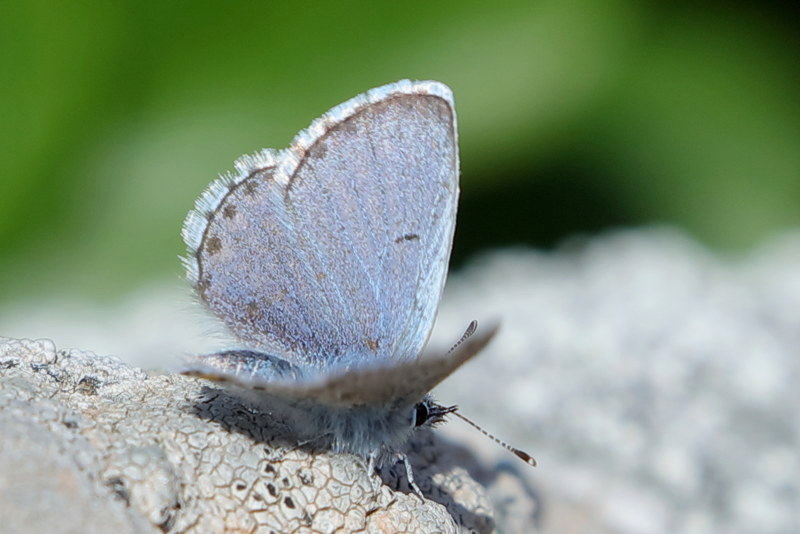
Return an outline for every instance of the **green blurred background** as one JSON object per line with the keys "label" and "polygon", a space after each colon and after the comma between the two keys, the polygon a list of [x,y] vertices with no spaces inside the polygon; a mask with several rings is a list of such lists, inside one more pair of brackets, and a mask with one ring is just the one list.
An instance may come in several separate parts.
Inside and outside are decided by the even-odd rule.
{"label": "green blurred background", "polygon": [[679,226],[707,245],[723,251],[740,251],[800,222],[800,49],[793,3],[586,1],[503,2],[146,2],[1,2],[0,7],[0,118],[0,303],[44,295],[62,294],[102,300],[116,297],[150,280],[182,275],[176,256],[184,250],[179,235],[183,218],[203,188],[239,156],[265,146],[286,147],[294,134],[327,109],[372,87],[403,78],[440,80],[452,86],[458,104],[462,160],[462,202],[454,256],[457,265],[482,249],[512,244],[551,247],[576,234],[589,235],[613,227],[665,223]]}

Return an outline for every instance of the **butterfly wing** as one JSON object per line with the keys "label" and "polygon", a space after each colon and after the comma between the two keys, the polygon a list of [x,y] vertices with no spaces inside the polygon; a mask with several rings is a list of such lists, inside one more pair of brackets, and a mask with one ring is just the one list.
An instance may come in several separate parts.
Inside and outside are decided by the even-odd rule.
{"label": "butterfly wing", "polygon": [[189,248],[187,270],[202,300],[248,346],[299,364],[323,368],[390,359],[413,360],[421,351],[431,331],[445,279],[453,233],[458,192],[458,160],[455,110],[450,90],[440,83],[405,81],[374,89],[329,111],[296,137],[289,149],[279,152],[266,151],[237,161],[238,174],[215,181],[187,219],[183,234]]}
{"label": "butterfly wing", "polygon": [[237,363],[217,360],[213,357],[195,362],[183,370],[183,374],[209,379],[227,385],[257,391],[287,399],[309,400],[332,406],[379,405],[403,399],[411,404],[419,401],[432,389],[459,367],[473,357],[485,347],[497,332],[497,325],[484,332],[474,335],[447,354],[405,361],[389,362],[385,365],[375,365],[356,368],[344,372],[321,375],[311,379],[297,379],[293,377],[278,377],[272,372],[267,376],[257,370],[263,363],[257,360],[251,360],[242,352]]}

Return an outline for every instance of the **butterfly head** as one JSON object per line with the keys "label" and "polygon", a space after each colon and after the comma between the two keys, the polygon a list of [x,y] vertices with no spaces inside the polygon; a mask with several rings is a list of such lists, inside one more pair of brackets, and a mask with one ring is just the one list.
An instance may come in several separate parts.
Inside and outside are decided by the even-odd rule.
{"label": "butterfly head", "polygon": [[411,418],[412,428],[431,427],[435,426],[443,422],[448,414],[455,412],[457,410],[457,406],[446,407],[438,404],[428,395],[413,407]]}

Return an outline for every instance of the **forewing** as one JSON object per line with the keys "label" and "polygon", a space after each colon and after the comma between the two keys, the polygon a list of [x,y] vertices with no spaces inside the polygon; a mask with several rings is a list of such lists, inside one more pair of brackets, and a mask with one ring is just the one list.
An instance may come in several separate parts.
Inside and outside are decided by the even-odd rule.
{"label": "forewing", "polygon": [[238,162],[239,176],[230,178],[201,200],[193,222],[188,220],[184,234],[191,251],[187,267],[203,300],[248,345],[302,364],[330,367],[391,359],[414,359],[422,350],[432,327],[444,283],[454,227],[458,187],[458,162],[455,115],[451,93],[444,85],[434,82],[401,82],[370,91],[331,110],[297,137],[290,148],[277,154],[267,153]]}
{"label": "forewing", "polygon": [[279,380],[265,378],[261,373],[242,372],[241,368],[234,371],[226,364],[218,366],[213,361],[199,362],[184,370],[183,374],[209,379],[216,382],[289,399],[308,400],[335,406],[375,405],[388,404],[406,401],[410,404],[419,401],[433,388],[463,364],[479,353],[493,337],[497,330],[496,325],[483,333],[474,335],[448,354],[398,362],[392,361],[379,365],[368,366],[306,380],[285,379]]}

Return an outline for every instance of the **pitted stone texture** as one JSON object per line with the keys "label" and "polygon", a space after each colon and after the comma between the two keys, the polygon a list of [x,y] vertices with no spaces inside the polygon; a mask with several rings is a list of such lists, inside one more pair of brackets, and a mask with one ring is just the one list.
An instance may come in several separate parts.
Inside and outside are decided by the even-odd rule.
{"label": "pitted stone texture", "polygon": [[[12,533],[62,532],[67,533],[155,533],[160,531],[113,496],[113,491],[105,485],[99,475],[106,443],[93,443],[94,422],[58,399],[61,387],[65,387],[65,397],[71,395],[80,379],[70,381],[63,369],[54,366],[57,356],[54,346],[50,342],[0,341],[0,531]],[[42,380],[33,380],[33,375],[42,375]]]}
{"label": "pitted stone texture", "polygon": [[[350,455],[335,455],[298,447],[273,420],[223,391],[204,386],[202,381],[177,375],[150,375],[110,358],[79,351],[57,351],[52,342],[0,339],[0,516],[9,532],[104,532],[127,533],[174,532],[495,532],[494,509],[483,488],[457,465],[447,462],[447,445],[426,434],[410,450],[417,480],[431,500],[420,501],[415,495],[391,489],[376,475],[369,476],[363,462]],[[402,467],[386,468],[388,482],[399,484]]]}
{"label": "pitted stone texture", "polygon": [[[800,387],[800,231],[738,256],[718,256],[675,230],[655,229],[613,233],[549,253],[518,250],[491,255],[450,279],[437,328],[454,332],[463,321],[464,309],[502,319],[502,329],[488,350],[444,382],[436,393],[443,401],[458,402],[463,413],[535,456],[540,464],[531,474],[539,479],[545,505],[541,529],[555,533],[580,532],[638,534],[721,532],[732,534],[795,534],[800,532]],[[459,440],[481,455],[499,454],[496,446],[454,420],[440,434],[464,430]]]}

